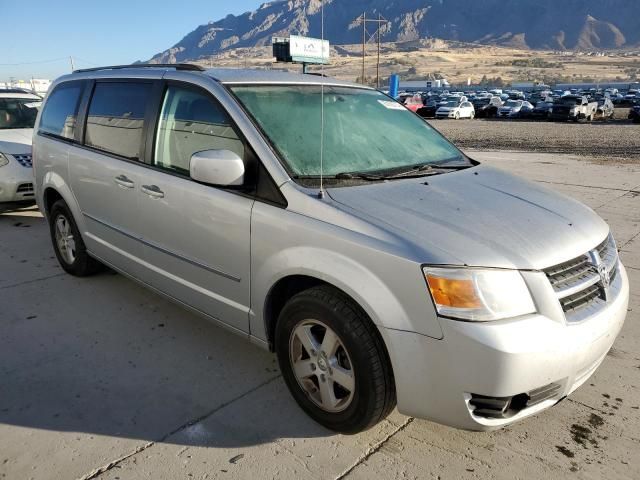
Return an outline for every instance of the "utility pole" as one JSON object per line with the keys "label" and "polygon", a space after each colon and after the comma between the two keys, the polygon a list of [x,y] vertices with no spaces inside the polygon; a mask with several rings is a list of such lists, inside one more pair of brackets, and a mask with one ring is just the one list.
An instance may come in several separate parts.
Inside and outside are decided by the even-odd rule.
{"label": "utility pole", "polygon": [[[363,85],[365,83],[366,61],[366,45],[373,36],[377,36],[377,56],[376,79],[376,84],[379,89],[380,85],[380,64],[381,50],[382,30],[382,26],[390,23],[380,14],[378,14],[378,19],[367,19],[365,11],[360,18],[362,20],[363,28],[362,62],[362,72],[361,77]],[[376,33],[368,37],[368,33],[366,27],[367,23],[377,23],[377,28]]]}
{"label": "utility pole", "polygon": [[366,50],[367,34],[366,25],[367,21],[366,16],[366,12],[363,12],[362,20],[363,26],[363,34],[362,57],[362,67],[361,82],[364,86],[365,82],[365,68]]}
{"label": "utility pole", "polygon": [[376,88],[380,89],[380,66],[381,44],[381,16],[379,13],[378,17],[377,40],[377,58],[376,81]]}
{"label": "utility pole", "polygon": [[74,61],[72,56],[69,56],[71,68],[72,73],[75,70]]}

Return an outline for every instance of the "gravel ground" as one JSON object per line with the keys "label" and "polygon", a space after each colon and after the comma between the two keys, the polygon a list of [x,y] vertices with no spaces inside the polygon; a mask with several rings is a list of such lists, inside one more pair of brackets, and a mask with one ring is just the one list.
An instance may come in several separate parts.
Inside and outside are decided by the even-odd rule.
{"label": "gravel ground", "polygon": [[624,121],[584,123],[542,122],[511,120],[459,120],[430,120],[429,122],[462,149],[533,151],[538,152],[575,154],[587,157],[598,162],[608,158],[618,163],[640,163],[640,125]]}

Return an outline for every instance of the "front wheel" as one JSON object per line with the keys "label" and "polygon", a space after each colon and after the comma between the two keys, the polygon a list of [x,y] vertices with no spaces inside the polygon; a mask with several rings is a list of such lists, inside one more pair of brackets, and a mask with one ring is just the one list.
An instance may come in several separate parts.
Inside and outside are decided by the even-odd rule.
{"label": "front wheel", "polygon": [[459,120],[460,119],[460,115],[457,111],[455,115],[455,120]]}
{"label": "front wheel", "polygon": [[64,200],[58,200],[52,207],[48,215],[50,231],[54,249],[57,258],[62,268],[69,274],[80,277],[94,274],[102,269],[102,264],[88,255],[86,248],[70,209]]}
{"label": "front wheel", "polygon": [[292,298],[285,306],[279,317],[276,329],[275,346],[283,377],[293,397],[304,411],[318,423],[331,430],[347,434],[355,434],[370,428],[385,418],[394,409],[396,402],[395,384],[391,367],[384,344],[372,322],[352,300],[341,292],[328,286],[318,286],[302,292]]}

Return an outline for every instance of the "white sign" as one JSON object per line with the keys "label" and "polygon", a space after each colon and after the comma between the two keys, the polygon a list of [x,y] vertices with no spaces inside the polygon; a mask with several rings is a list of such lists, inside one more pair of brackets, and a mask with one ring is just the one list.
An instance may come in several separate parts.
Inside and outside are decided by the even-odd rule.
{"label": "white sign", "polygon": [[328,63],[330,55],[330,46],[329,41],[318,39],[292,35],[290,38],[290,55],[294,61],[300,62],[317,63]]}

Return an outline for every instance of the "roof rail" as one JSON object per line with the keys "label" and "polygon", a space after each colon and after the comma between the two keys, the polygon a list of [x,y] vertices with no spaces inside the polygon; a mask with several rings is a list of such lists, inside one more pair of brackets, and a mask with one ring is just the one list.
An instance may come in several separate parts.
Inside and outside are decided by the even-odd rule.
{"label": "roof rail", "polygon": [[176,70],[189,71],[205,71],[206,69],[198,65],[184,63],[170,64],[158,64],[141,63],[137,64],[109,66],[91,68],[74,70],[73,73],[81,73],[108,70],[132,69],[139,68],[175,68]]}

